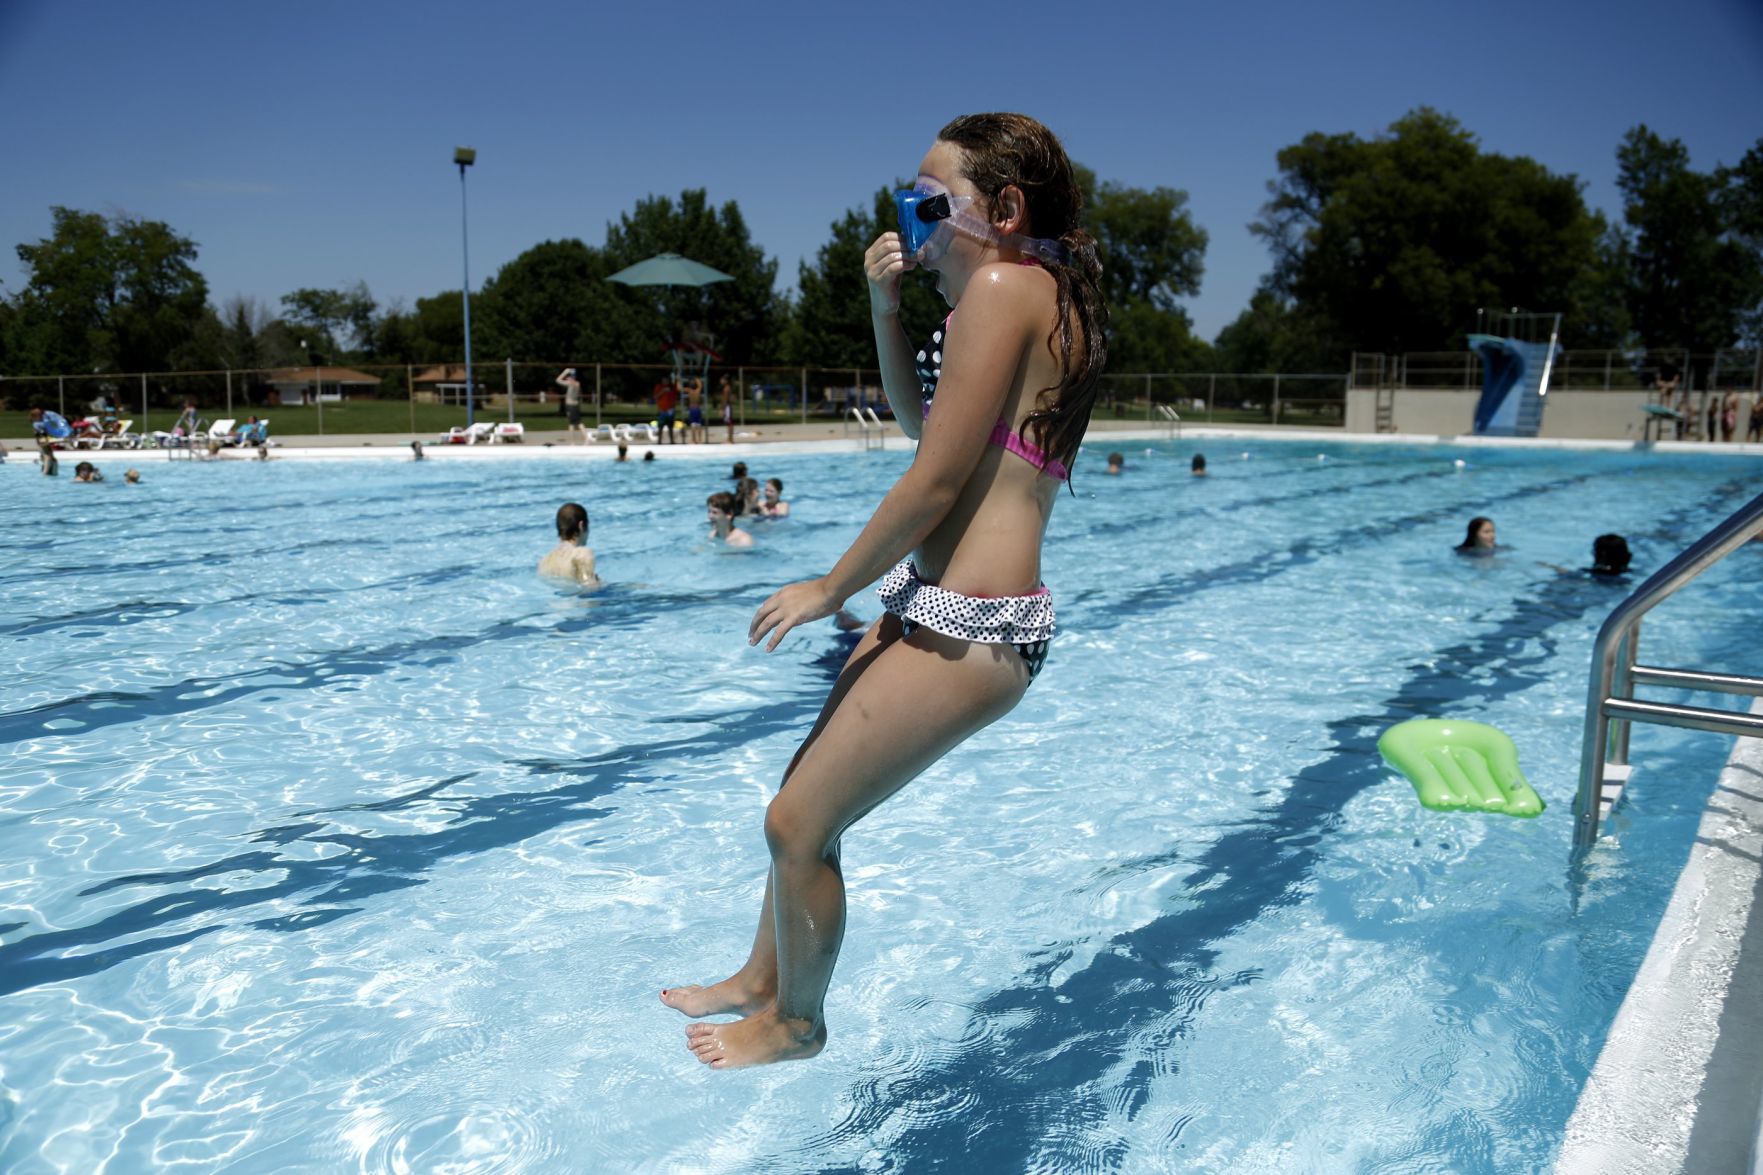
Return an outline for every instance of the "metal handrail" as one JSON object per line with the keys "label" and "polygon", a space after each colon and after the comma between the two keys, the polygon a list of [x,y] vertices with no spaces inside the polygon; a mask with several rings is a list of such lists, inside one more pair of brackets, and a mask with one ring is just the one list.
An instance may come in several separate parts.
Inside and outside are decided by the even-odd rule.
{"label": "metal handrail", "polygon": [[1182,431],[1182,420],[1179,414],[1166,404],[1156,404],[1156,410],[1164,420],[1169,439],[1179,439]]}
{"label": "metal handrail", "polygon": [[848,419],[853,419],[858,423],[865,451],[871,449],[871,431],[872,427],[877,431],[876,447],[885,448],[885,427],[871,408],[866,418],[863,406],[849,406],[846,415]]}
{"label": "metal handrail", "polygon": [[1763,717],[1741,713],[1634,700],[1633,687],[1646,684],[1763,696],[1763,680],[1742,675],[1659,668],[1635,664],[1641,619],[1645,614],[1758,533],[1763,526],[1763,495],[1757,496],[1656,572],[1611,612],[1599,630],[1594,646],[1578,790],[1575,800],[1574,853],[1582,853],[1596,843],[1603,808],[1615,798],[1605,794],[1612,722],[1616,724],[1615,765],[1626,764],[1629,723],[1643,721],[1742,736],[1763,737]]}

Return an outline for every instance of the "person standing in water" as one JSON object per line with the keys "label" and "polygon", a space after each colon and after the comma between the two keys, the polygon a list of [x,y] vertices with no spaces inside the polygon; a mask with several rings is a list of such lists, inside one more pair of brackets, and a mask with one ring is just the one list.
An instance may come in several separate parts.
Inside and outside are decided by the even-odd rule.
{"label": "person standing in water", "polygon": [[585,545],[589,530],[589,519],[585,507],[572,502],[559,507],[555,519],[559,544],[540,560],[537,570],[541,576],[569,581],[584,587],[600,586],[592,550]]}
{"label": "person standing in water", "polygon": [[[781,588],[758,607],[748,637],[771,652],[793,628],[837,613],[854,593],[879,578],[885,611],[858,642],[765,814],[770,869],[752,953],[732,976],[712,985],[663,989],[661,1001],[691,1017],[738,1013],[740,1021],[688,1026],[687,1044],[702,1063],[724,1069],[812,1057],[828,1040],[823,1003],[842,939],[846,904],[839,843],[845,830],[970,736],[1011,711],[1042,667],[1054,629],[1052,598],[1040,577],[1041,539],[1089,421],[1106,355],[1106,315],[1095,242],[1080,226],[1081,194],[1071,162],[1050,130],[1022,114],[984,114],[960,117],[944,127],[921,163],[915,189],[894,194],[901,230],[879,236],[864,256],[883,384],[902,431],[919,442],[914,462],[884,498],[856,540],[825,576]],[[910,344],[899,320],[901,275],[913,267],[930,270],[952,312],[922,351]]]}

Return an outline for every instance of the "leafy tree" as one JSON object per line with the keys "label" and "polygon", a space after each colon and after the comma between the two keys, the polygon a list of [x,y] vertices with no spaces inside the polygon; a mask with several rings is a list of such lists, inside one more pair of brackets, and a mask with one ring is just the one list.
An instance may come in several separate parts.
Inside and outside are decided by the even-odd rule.
{"label": "leafy tree", "polygon": [[1249,305],[1234,321],[1221,330],[1215,342],[1218,370],[1236,373],[1283,373],[1318,372],[1338,369],[1340,351],[1323,332],[1323,327],[1303,308],[1265,288],[1253,294]]}
{"label": "leafy tree", "polygon": [[[1749,253],[1758,267],[1763,269],[1763,139],[1758,139],[1738,164],[1717,172],[1721,186],[1720,205],[1730,233]],[[1741,315],[1740,334],[1749,346],[1763,348],[1763,291],[1753,286],[1750,304]]]}
{"label": "leafy tree", "polygon": [[1192,334],[1191,321],[1178,300],[1199,293],[1208,234],[1194,222],[1187,208],[1188,193],[1168,187],[1142,189],[1111,182],[1098,183],[1092,170],[1078,166],[1078,180],[1084,194],[1086,226],[1096,239],[1103,270],[1103,286],[1110,308],[1109,369],[1116,372],[1197,370],[1211,365],[1211,348]]}
{"label": "leafy tree", "polygon": [[1763,197],[1763,139],[1737,167],[1703,174],[1690,169],[1688,151],[1678,139],[1665,140],[1642,124],[1627,132],[1618,150],[1618,185],[1625,198],[1623,243],[1628,261],[1628,309],[1641,340],[1651,347],[1681,347],[1698,354],[1733,345],[1744,332],[1756,337],[1756,313],[1763,296],[1763,237],[1758,234],[1758,206]]}
{"label": "leafy tree", "polygon": [[365,283],[357,282],[354,286],[338,289],[301,288],[282,296],[281,301],[285,309],[285,320],[296,336],[335,360],[343,360],[351,352],[371,349],[376,304]]}
{"label": "leafy tree", "polygon": [[14,307],[8,361],[45,372],[66,372],[102,368],[117,371],[164,370],[191,344],[206,310],[207,284],[193,266],[198,247],[163,223],[120,214],[110,217],[55,206],[51,237],[16,248],[30,276]]}
{"label": "leafy tree", "polygon": [[728,363],[745,363],[775,357],[785,309],[774,291],[777,263],[752,242],[738,206],[731,200],[718,209],[710,206],[704,188],[682,191],[678,203],[665,196],[647,196],[608,229],[603,254],[610,273],[663,252],[676,253],[730,274],[734,280],[701,287],[615,287],[620,304],[630,312],[619,321],[628,327],[607,340],[606,352],[617,361],[652,362],[687,323],[698,323],[717,337],[719,351]]}
{"label": "leafy tree", "polygon": [[444,291],[431,297],[417,299],[414,310],[406,313],[400,306],[389,309],[377,319],[374,326],[375,357],[379,362],[414,364],[457,363],[463,360],[463,311],[461,291]]}
{"label": "leafy tree", "polygon": [[1460,346],[1478,308],[1514,306],[1563,311],[1570,339],[1579,328],[1586,273],[1598,264],[1599,221],[1587,212],[1576,177],[1554,175],[1532,159],[1485,153],[1457,120],[1422,106],[1395,122],[1384,137],[1366,141],[1352,134],[1312,134],[1278,153],[1280,177],[1269,185],[1271,197],[1251,229],[1269,245],[1275,263],[1265,287],[1313,315],[1316,335],[1340,350],[1333,363],[1345,363],[1347,350],[1448,350]]}
{"label": "leafy tree", "polygon": [[503,266],[473,301],[474,351],[500,359],[565,361],[612,355],[621,335],[647,326],[640,309],[619,294],[620,287],[605,280],[613,270],[603,252],[574,239],[537,244]]}

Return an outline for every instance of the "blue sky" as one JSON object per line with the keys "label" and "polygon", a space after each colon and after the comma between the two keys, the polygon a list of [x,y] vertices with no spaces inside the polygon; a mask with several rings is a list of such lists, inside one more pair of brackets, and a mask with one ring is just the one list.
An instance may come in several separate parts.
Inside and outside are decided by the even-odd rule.
{"label": "blue sky", "polygon": [[6,180],[0,184],[0,291],[17,292],[24,275],[11,246],[48,235],[51,204],[160,218],[196,241],[214,300],[249,293],[271,305],[292,288],[366,282],[382,303],[456,288],[460,279],[459,186],[450,158],[456,143],[478,148],[469,180],[473,285],[534,242],[574,236],[599,245],[607,225],[642,196],[704,186],[713,201],[736,200],[787,289],[839,216],[895,177],[910,174],[939,126],[957,112],[1016,108],[1044,120],[1103,180],[1187,190],[1195,218],[1211,234],[1202,293],[1186,305],[1208,339],[1242,310],[1269,261],[1249,232],[1281,149],[1313,130],[1371,135],[1422,103],[1457,116],[1489,151],[1526,155],[1582,179],[1592,205],[1617,212],[1614,152],[1621,133],[1639,121],[1685,142],[1698,169],[1736,161],[1763,132],[1763,5],[1756,0],[1428,3],[1043,3],[896,5],[435,2],[419,5],[0,0],[0,109],[6,110]]}

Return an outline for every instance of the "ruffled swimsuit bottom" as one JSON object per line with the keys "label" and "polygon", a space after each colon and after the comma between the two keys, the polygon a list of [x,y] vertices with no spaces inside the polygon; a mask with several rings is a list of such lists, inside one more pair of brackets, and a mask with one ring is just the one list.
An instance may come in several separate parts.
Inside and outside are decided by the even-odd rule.
{"label": "ruffled swimsuit bottom", "polygon": [[947,636],[973,642],[1011,645],[1023,659],[1032,682],[1044,664],[1056,628],[1051,592],[1044,586],[1031,595],[998,597],[971,597],[924,582],[910,560],[902,560],[885,576],[876,590],[887,611],[900,617],[907,635],[920,625]]}

